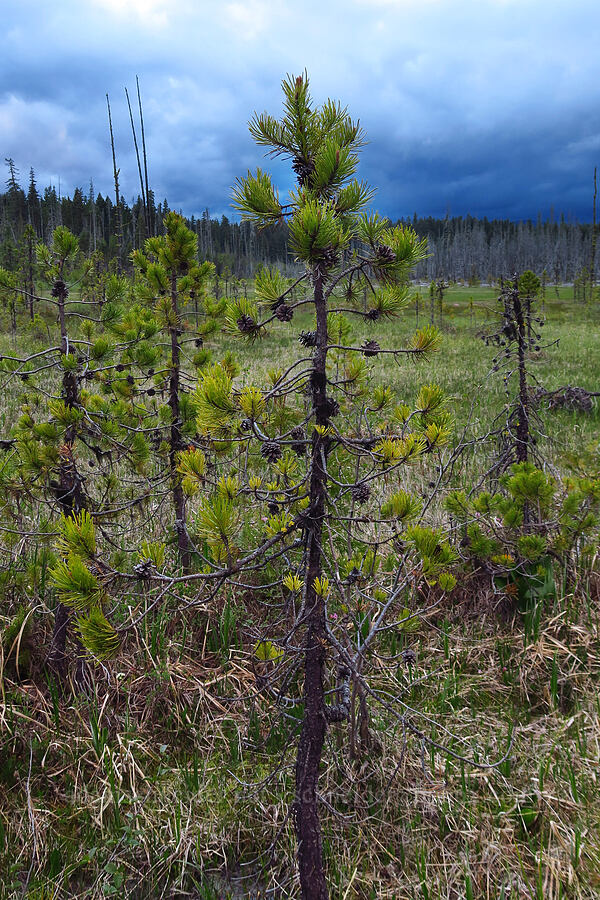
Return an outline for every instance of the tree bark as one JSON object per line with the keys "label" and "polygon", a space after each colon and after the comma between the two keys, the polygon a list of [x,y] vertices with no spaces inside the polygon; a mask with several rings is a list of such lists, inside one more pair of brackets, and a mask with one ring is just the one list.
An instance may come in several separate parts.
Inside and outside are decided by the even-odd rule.
{"label": "tree bark", "polygon": [[183,448],[181,432],[181,415],[179,398],[180,386],[180,357],[179,334],[179,319],[177,301],[177,278],[174,272],[171,277],[171,301],[173,316],[173,321],[170,328],[171,346],[171,371],[169,389],[169,405],[171,412],[171,422],[169,460],[172,488],[172,495],[176,521],[177,542],[179,557],[184,570],[189,571],[191,567],[191,560],[190,543],[186,525],[185,499],[181,483],[176,471],[177,463],[177,455]]}
{"label": "tree bark", "polygon": [[519,411],[517,431],[516,436],[517,440],[516,453],[518,462],[527,462],[530,438],[529,429],[529,400],[527,389],[525,354],[526,348],[525,323],[519,290],[515,281],[512,298],[515,318],[517,324],[518,346],[519,392]]}
{"label": "tree bark", "polygon": [[[65,517],[72,517],[87,507],[80,476],[77,470],[72,450],[76,437],[75,425],[66,429],[56,488],[56,498]],[[59,601],[56,608],[54,627],[49,652],[45,664],[56,676],[60,684],[64,686],[68,669],[68,659],[66,651],[66,642],[71,612]],[[67,355],[69,350],[65,310],[67,292],[63,281],[61,269],[56,283],[61,337],[61,353]],[[66,406],[72,408],[78,401],[78,383],[76,373],[69,370],[64,372],[62,382],[62,396]]]}
{"label": "tree bark", "polygon": [[33,270],[34,272],[33,255],[34,250],[33,241],[33,237],[31,233],[28,233],[27,244],[27,284],[30,320],[34,320],[34,281]]}
{"label": "tree bark", "polygon": [[[320,435],[315,429],[312,439],[309,522],[306,528],[308,548],[308,559],[306,573],[306,609],[307,629],[304,650],[304,717],[298,746],[296,766],[296,795],[294,803],[295,826],[298,843],[298,858],[302,897],[306,900],[327,900],[328,894],[323,862],[322,840],[318,809],[317,791],[320,765],[327,726],[324,681],[324,668],[326,652],[325,601],[315,590],[315,579],[322,576],[322,537],[327,475],[323,464],[327,457],[329,437]],[[328,415],[326,387],[327,327],[327,311],[324,296],[322,275],[314,275],[314,298],[317,322],[317,341],[311,378],[313,412],[318,425],[327,425]]]}

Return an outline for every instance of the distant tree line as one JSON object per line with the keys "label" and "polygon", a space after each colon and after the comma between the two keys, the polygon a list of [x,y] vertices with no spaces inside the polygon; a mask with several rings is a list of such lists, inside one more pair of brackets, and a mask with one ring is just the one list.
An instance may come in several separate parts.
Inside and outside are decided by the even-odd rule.
{"label": "distant tree line", "polygon": [[[419,237],[428,239],[429,256],[418,265],[414,275],[418,280],[433,281],[441,278],[472,283],[488,282],[529,269],[553,283],[598,281],[600,265],[594,254],[592,224],[567,221],[564,216],[518,222],[472,217],[420,218],[416,215],[399,221],[412,225]],[[163,219],[170,209],[167,199],[157,204],[152,190],[148,192],[146,216],[140,195],[129,203],[120,197],[120,211],[110,196],[96,193],[91,180],[88,189],[76,188],[71,196],[63,195],[52,185],[39,190],[34,171],[30,170],[27,191],[21,186],[18,172],[12,159],[7,159],[6,191],[0,194],[0,265],[13,270],[18,263],[19,249],[26,227],[30,226],[37,238],[49,242],[56,227],[63,224],[78,237],[81,249],[86,253],[99,252],[107,265],[116,260],[120,250],[123,265],[128,265],[131,252],[142,247],[146,237],[163,234]],[[206,208],[200,216],[187,219],[187,224],[197,235],[200,258],[215,262],[217,276],[249,277],[261,265],[274,265],[285,270],[295,270],[295,262],[288,248],[288,231],[284,222],[278,228],[261,230],[248,223],[231,222],[225,215],[216,220]]]}
{"label": "distant tree line", "polygon": [[543,221],[539,215],[536,221],[521,221],[478,219],[471,216],[440,219],[415,217],[409,221],[421,237],[427,237],[430,256],[418,266],[415,277],[429,281],[445,278],[453,281],[488,282],[530,269],[541,276],[545,271],[547,281],[557,283],[569,283],[589,276],[593,258],[593,282],[598,280],[598,263],[593,254],[593,225],[567,221],[562,214],[557,222],[553,217]]}
{"label": "distant tree line", "polygon": [[[139,194],[129,205],[121,195],[118,208],[110,196],[96,193],[92,181],[87,190],[77,187],[71,196],[60,194],[54,185],[38,189],[34,171],[30,170],[27,192],[19,182],[19,174],[12,159],[6,159],[8,174],[5,193],[0,193],[0,265],[14,270],[25,230],[29,225],[37,238],[49,243],[56,227],[62,224],[78,237],[80,248],[86,253],[100,252],[107,264],[116,260],[120,245],[123,264],[128,266],[131,252],[142,248],[145,239],[150,236],[161,236],[164,232],[164,219],[170,208],[167,199],[157,204],[153,191],[148,192],[148,216],[144,215],[143,201]],[[232,222],[225,216],[215,220],[206,208],[200,216],[187,219],[187,225],[198,235],[199,258],[213,261],[218,275],[230,273],[237,277],[249,277],[259,264],[294,268],[293,260],[287,249],[287,229],[285,225],[268,231],[259,230],[247,223]],[[119,242],[118,227],[123,230]],[[151,222],[150,234],[146,223]]]}

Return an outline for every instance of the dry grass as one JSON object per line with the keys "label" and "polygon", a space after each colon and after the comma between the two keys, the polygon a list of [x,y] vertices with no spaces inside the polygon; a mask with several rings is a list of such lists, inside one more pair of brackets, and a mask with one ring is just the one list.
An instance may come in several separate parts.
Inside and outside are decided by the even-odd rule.
{"label": "dry grass", "polygon": [[[371,719],[372,747],[358,759],[349,758],[347,725],[332,730],[321,780],[325,842],[333,897],[429,898],[498,897],[594,898],[600,889],[599,770],[600,734],[597,693],[600,659],[597,601],[569,598],[547,611],[534,638],[525,644],[519,619],[501,619],[488,605],[478,615],[472,600],[456,598],[406,640],[418,655],[415,669],[398,672],[388,684],[404,684],[406,702],[435,721],[433,734],[458,750],[480,758],[501,757],[514,722],[514,743],[509,760],[498,769],[480,772],[440,751],[422,753],[420,742],[410,737],[404,757],[399,726],[375,708]],[[56,699],[42,683],[4,678],[2,709],[1,827],[6,896],[16,896],[29,875],[29,896],[83,897],[226,896],[207,887],[212,872],[233,896],[298,896],[293,871],[294,839],[287,815],[292,789],[292,748],[284,733],[269,733],[274,711],[264,700],[253,699],[252,646],[240,626],[241,648],[223,655],[195,655],[203,631],[187,622],[185,646],[181,644],[183,620],[165,643],[160,660],[133,646],[111,666],[110,680],[98,670],[94,699]],[[389,676],[382,668],[373,681],[382,687]]]}

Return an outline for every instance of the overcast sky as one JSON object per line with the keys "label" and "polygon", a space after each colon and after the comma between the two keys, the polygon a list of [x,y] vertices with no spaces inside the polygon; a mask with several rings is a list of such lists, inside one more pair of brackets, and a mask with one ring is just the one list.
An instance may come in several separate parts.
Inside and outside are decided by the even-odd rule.
{"label": "overcast sky", "polygon": [[313,97],[320,103],[329,96],[342,101],[365,128],[368,137],[359,174],[378,188],[374,206],[387,216],[465,214],[518,219],[563,212],[581,220],[591,220],[593,168],[600,163],[600,2],[596,0],[280,0],[194,0],[0,0],[0,131],[4,157],[13,157],[26,187],[31,166],[41,187],[51,182],[69,194],[77,184],[87,190],[91,177],[98,192],[112,191],[112,170],[105,95],[110,94],[122,191],[128,200],[139,192],[124,86],[135,101],[135,75],[140,75],[151,183],[157,197],[190,215],[208,207],[212,215],[235,216],[229,206],[231,186],[237,177],[258,165],[271,169],[282,192],[292,184],[286,165],[266,162],[248,134],[247,123],[254,110],[281,113],[281,78],[308,69]]}

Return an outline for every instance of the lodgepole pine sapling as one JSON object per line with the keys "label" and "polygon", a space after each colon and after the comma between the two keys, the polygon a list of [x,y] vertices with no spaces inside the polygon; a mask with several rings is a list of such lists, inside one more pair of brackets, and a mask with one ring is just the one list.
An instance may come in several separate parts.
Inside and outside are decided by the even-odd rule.
{"label": "lodgepole pine sapling", "polygon": [[[169,447],[168,453],[172,498],[175,515],[175,526],[179,560],[185,571],[189,571],[192,563],[192,546],[186,520],[186,500],[178,467],[180,455],[187,445],[185,438],[185,414],[183,396],[181,339],[183,334],[182,305],[192,294],[195,298],[204,294],[206,282],[214,268],[210,262],[197,263],[197,236],[186,226],[184,218],[175,212],[169,212],[164,220],[164,235],[146,239],[143,251],[134,251],[133,259],[139,275],[138,292],[145,300],[154,300],[160,323],[168,334],[169,352],[168,406],[170,410]],[[204,325],[205,334],[215,324],[208,320]]]}
{"label": "lodgepole pine sapling", "polygon": [[[250,554],[245,576],[260,564],[273,585],[273,569],[280,569],[279,582],[287,593],[301,598],[287,634],[257,643],[257,656],[293,678],[302,669],[301,722],[295,769],[296,788],[292,811],[297,839],[302,897],[320,900],[328,897],[318,805],[318,781],[328,727],[348,720],[351,703],[349,679],[364,693],[363,654],[379,632],[386,610],[396,612],[402,578],[384,574],[393,588],[386,607],[377,588],[367,596],[365,585],[374,583],[380,560],[371,540],[362,534],[363,515],[356,508],[368,502],[375,484],[385,486],[402,465],[440,447],[449,435],[441,391],[430,385],[416,410],[400,408],[390,420],[391,389],[379,386],[369,391],[370,362],[383,353],[397,362],[406,354],[419,359],[438,348],[438,333],[430,327],[417,332],[409,348],[383,350],[374,338],[352,346],[349,314],[366,324],[396,316],[408,303],[408,274],[425,255],[425,245],[411,228],[393,227],[376,213],[365,212],[374,191],[354,176],[364,132],[341,105],[328,99],[319,109],[311,100],[307,75],[283,80],[284,118],[255,114],[250,124],[251,134],[269,155],[289,158],[297,183],[287,203],[282,203],[269,175],[261,170],[237,181],[233,200],[243,219],[261,228],[288,220],[291,249],[305,270],[291,288],[276,270],[261,269],[256,280],[257,301],[244,297],[230,300],[225,314],[227,327],[249,341],[260,337],[271,322],[289,323],[299,307],[307,307],[314,317],[313,328],[298,335],[303,354],[284,371],[270,372],[271,387],[264,391],[250,384],[236,388],[226,366],[215,366],[200,379],[196,400],[199,430],[212,439],[216,466],[224,467],[228,452],[232,474],[222,477],[216,496],[206,499],[199,531],[214,551],[215,563],[226,561],[228,569],[241,552],[240,539],[259,518],[256,509],[266,502],[271,515],[265,527],[274,544],[258,561]],[[398,521],[414,518],[419,504],[405,492],[391,504],[384,519],[392,529],[384,544],[387,552],[398,534]],[[327,618],[336,593],[344,600],[356,643],[350,643],[345,627],[336,635]],[[306,299],[290,300],[295,285],[306,287]],[[434,534],[432,555],[442,544]],[[335,422],[341,412],[347,417],[343,426]],[[286,548],[273,551],[275,540]]]}

